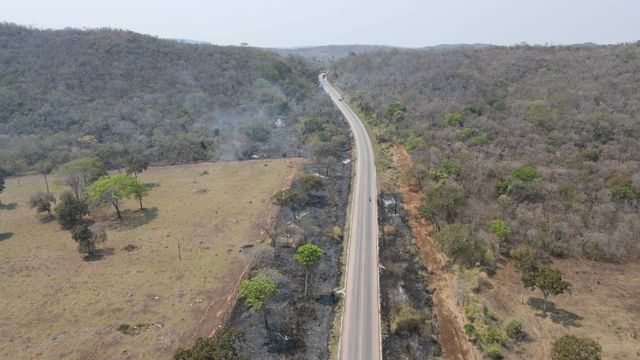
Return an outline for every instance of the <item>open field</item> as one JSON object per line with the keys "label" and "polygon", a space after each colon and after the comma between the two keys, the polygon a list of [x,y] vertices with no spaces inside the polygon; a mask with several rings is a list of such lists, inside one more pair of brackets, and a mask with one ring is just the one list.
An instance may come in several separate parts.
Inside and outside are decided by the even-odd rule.
{"label": "open field", "polygon": [[[124,203],[124,221],[117,222],[112,208],[103,208],[91,215],[107,225],[109,240],[102,246],[101,258],[87,261],[78,252],[69,232],[61,230],[56,221],[43,221],[26,204],[30,194],[45,187],[41,176],[8,179],[6,188],[1,196],[0,229],[0,359],[168,359],[178,346],[185,345],[198,336],[206,336],[219,325],[232,306],[236,286],[248,263],[246,245],[255,244],[261,237],[261,230],[274,211],[269,198],[277,190],[286,185],[300,162],[289,159],[284,166],[283,160],[272,160],[190,165],[152,168],[140,175],[140,179],[152,187],[143,211],[138,210],[135,198]],[[117,330],[120,324],[143,325],[130,335]],[[137,246],[133,251],[124,250],[127,245]]]}
{"label": "open field", "polygon": [[528,340],[508,354],[508,358],[529,359],[549,359],[552,341],[566,334],[590,337],[602,345],[604,359],[640,359],[640,279],[638,275],[640,268],[639,264],[612,264],[600,263],[587,260],[568,259],[554,261],[553,266],[561,270],[565,278],[573,285],[572,294],[550,297],[549,313],[545,318],[539,309],[542,302],[542,294],[538,291],[525,291],[525,304],[521,303],[522,287],[519,274],[513,267],[507,266],[498,270],[495,276],[489,278],[489,288],[481,292],[481,296],[487,299],[488,304],[497,316],[503,319],[512,316],[524,318],[524,329],[528,334]]}

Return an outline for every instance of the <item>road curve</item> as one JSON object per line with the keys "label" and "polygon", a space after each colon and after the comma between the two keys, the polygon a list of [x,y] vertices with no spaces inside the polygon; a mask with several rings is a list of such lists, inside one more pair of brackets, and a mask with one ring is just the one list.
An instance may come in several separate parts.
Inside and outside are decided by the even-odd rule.
{"label": "road curve", "polygon": [[352,196],[350,235],[348,247],[345,300],[339,349],[339,358],[345,360],[374,360],[382,358],[381,349],[378,247],[377,198],[375,160],[372,146],[366,130],[358,117],[342,99],[341,95],[335,90],[322,72],[319,77],[322,87],[340,110],[351,127],[356,147],[356,159],[355,184]]}

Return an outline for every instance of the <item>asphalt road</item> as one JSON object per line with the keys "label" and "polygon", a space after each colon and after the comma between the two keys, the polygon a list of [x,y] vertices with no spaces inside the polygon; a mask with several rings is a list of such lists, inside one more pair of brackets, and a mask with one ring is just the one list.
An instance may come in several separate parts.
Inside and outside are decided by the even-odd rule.
{"label": "asphalt road", "polygon": [[341,96],[321,73],[319,77],[321,85],[340,110],[351,127],[356,146],[355,183],[352,200],[351,219],[346,278],[345,301],[339,350],[339,359],[350,360],[372,360],[381,359],[380,305],[379,298],[378,235],[376,173],[373,149],[366,130],[357,115],[342,100]]}

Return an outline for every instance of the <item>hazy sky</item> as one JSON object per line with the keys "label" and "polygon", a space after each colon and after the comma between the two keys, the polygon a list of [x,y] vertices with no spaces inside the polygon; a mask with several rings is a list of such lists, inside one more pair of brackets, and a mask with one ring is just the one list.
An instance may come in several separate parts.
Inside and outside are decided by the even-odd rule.
{"label": "hazy sky", "polygon": [[166,38],[179,38],[201,40],[224,45],[246,42],[253,46],[272,46],[283,47],[334,44],[379,44],[414,47],[447,43],[490,43],[507,45],[525,41],[531,44],[593,42],[603,44],[640,40],[640,0],[422,0],[327,0],[323,1],[293,0],[99,0],[0,0],[0,20],[43,28],[86,27],[107,27],[122,28]]}

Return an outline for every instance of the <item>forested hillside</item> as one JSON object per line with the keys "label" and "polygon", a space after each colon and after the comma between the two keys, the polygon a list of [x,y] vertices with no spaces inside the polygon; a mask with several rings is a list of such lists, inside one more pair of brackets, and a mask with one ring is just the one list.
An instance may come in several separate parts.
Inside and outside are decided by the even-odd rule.
{"label": "forested hillside", "polygon": [[529,47],[525,46],[431,52],[396,51],[350,56],[338,61],[330,76],[369,120],[377,141],[383,144],[402,143],[415,160],[406,178],[423,194],[422,214],[444,231],[441,237],[471,234],[459,260],[471,265],[482,263],[490,269],[499,253],[506,254],[518,244],[526,243],[555,257],[574,256],[613,262],[636,258],[640,253],[640,219],[638,199],[640,188],[640,47],[640,43],[612,46]]}
{"label": "forested hillside", "polygon": [[272,52],[259,49],[186,44],[118,30],[37,30],[9,24],[0,24],[0,168],[9,173],[44,171],[74,158],[97,154],[110,168],[119,167],[121,159],[131,153],[145,156],[149,161],[169,163],[279,155],[286,151],[294,120],[310,102],[317,101],[315,86],[317,71],[299,57],[284,58]]}

